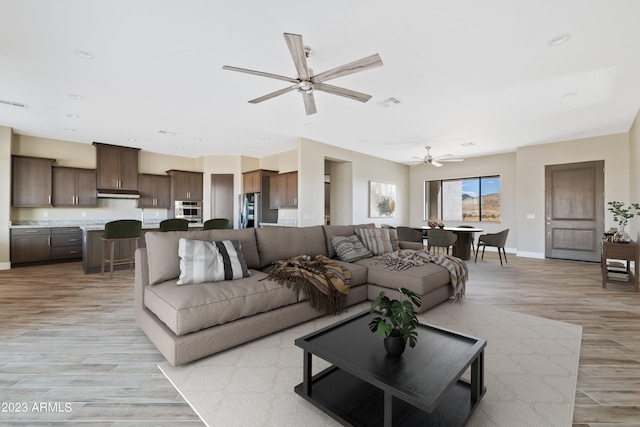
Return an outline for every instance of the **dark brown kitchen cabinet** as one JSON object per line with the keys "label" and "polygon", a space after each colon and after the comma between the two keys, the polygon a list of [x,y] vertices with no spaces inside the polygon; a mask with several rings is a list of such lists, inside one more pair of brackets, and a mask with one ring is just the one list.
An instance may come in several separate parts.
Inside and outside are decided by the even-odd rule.
{"label": "dark brown kitchen cabinet", "polygon": [[76,227],[56,227],[51,229],[51,261],[63,260],[82,259],[82,232],[80,228]]}
{"label": "dark brown kitchen cabinet", "polygon": [[269,203],[270,209],[293,208],[297,208],[298,202],[298,189],[297,172],[291,172],[282,174],[271,176],[269,182],[270,192]]}
{"label": "dark brown kitchen cabinet", "polygon": [[52,206],[52,164],[56,159],[41,158],[20,156],[12,156],[12,207],[48,207]]}
{"label": "dark brown kitchen cabinet", "polygon": [[15,265],[34,263],[45,263],[53,261],[60,261],[80,259],[82,256],[82,231],[77,227],[55,227],[53,228],[15,228],[10,231],[11,240],[10,245],[10,258],[12,266]]}
{"label": "dark brown kitchen cabinet", "polygon": [[203,173],[197,172],[174,170],[170,170],[166,172],[170,177],[171,181],[171,197],[172,201],[203,201]]}
{"label": "dark brown kitchen cabinet", "polygon": [[97,188],[102,190],[138,191],[138,157],[139,149],[105,144],[95,142],[92,144],[96,147],[97,161]]}
{"label": "dark brown kitchen cabinet", "polygon": [[170,177],[165,175],[141,174],[139,176],[139,185],[140,197],[137,201],[137,208],[151,208],[168,209],[171,205],[171,184]]}
{"label": "dark brown kitchen cabinet", "polygon": [[87,169],[53,166],[53,206],[80,207],[93,207],[97,206],[97,197],[96,174],[95,170]]}
{"label": "dark brown kitchen cabinet", "polygon": [[36,262],[49,261],[51,258],[51,228],[20,228],[18,229],[12,229],[10,233],[11,237],[10,248],[10,257],[12,265],[15,264]]}

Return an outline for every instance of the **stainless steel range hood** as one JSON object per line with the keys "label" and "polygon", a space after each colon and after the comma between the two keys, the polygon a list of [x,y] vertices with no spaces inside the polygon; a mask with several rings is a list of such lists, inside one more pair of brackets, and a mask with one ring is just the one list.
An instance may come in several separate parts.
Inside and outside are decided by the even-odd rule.
{"label": "stainless steel range hood", "polygon": [[97,197],[103,199],[139,199],[140,197],[139,192],[130,190],[105,189],[104,189],[97,189]]}

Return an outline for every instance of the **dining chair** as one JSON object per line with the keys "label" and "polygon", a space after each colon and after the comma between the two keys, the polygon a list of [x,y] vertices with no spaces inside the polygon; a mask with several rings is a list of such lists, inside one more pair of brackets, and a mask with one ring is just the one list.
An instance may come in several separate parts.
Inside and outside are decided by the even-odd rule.
{"label": "dining chair", "polygon": [[[133,271],[133,266],[135,258],[135,251],[138,247],[138,240],[141,235],[142,222],[138,220],[117,220],[106,223],[101,238],[103,242],[101,268],[101,275],[104,274],[105,263],[108,263],[110,268],[110,278],[112,278],[114,265],[120,265],[128,263],[130,266],[130,271]],[[127,258],[114,259],[115,247],[115,243],[121,241],[129,243],[129,253]]]}
{"label": "dining chair", "polygon": [[488,246],[497,248],[500,260],[501,265],[503,265],[502,258],[502,254],[506,263],[507,259],[505,248],[506,240],[508,235],[509,229],[506,229],[501,232],[481,235],[479,237],[475,257],[475,262],[477,262],[477,255],[482,246],[482,255],[481,260],[483,260],[485,249]]}
{"label": "dining chair", "polygon": [[437,248],[438,253],[441,248],[445,248],[448,255],[449,253],[449,248],[454,245],[457,241],[458,236],[454,233],[450,231],[438,228],[431,228],[427,230],[427,251],[430,252],[432,247]]}
{"label": "dining chair", "polygon": [[423,242],[424,237],[422,232],[410,227],[402,226],[398,226],[400,227],[396,227],[397,236],[399,241],[418,242]]}
{"label": "dining chair", "polygon": [[174,218],[170,219],[167,219],[160,222],[160,232],[177,231],[188,231],[188,227],[189,223],[188,220],[180,218]]}

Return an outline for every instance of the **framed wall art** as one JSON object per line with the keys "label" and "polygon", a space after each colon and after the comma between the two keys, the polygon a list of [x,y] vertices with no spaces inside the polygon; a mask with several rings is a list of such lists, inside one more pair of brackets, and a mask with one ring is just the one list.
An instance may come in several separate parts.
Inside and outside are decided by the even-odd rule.
{"label": "framed wall art", "polygon": [[370,181],[369,184],[369,218],[391,218],[395,217],[395,199],[396,185],[392,184]]}

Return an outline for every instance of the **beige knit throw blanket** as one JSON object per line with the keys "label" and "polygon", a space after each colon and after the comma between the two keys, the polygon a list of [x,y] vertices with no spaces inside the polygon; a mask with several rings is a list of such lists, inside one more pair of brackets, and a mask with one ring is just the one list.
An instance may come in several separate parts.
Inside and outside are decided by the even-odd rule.
{"label": "beige knit throw blanket", "polygon": [[468,279],[468,269],[466,264],[459,258],[443,254],[435,254],[422,250],[401,249],[401,250],[383,254],[376,257],[374,259],[386,265],[389,269],[402,270],[428,263],[434,263],[442,266],[448,270],[450,274],[450,278],[454,291],[454,303],[462,300],[464,296],[466,283]]}

